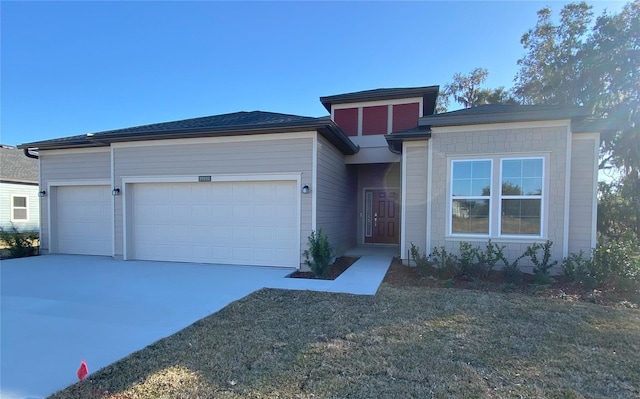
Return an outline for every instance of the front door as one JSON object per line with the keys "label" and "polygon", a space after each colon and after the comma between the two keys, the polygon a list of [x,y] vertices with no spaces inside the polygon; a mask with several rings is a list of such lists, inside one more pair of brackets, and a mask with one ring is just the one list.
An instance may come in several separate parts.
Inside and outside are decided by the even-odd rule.
{"label": "front door", "polygon": [[399,226],[398,191],[391,189],[376,189],[374,190],[365,190],[365,243],[374,243],[395,244],[399,244]]}

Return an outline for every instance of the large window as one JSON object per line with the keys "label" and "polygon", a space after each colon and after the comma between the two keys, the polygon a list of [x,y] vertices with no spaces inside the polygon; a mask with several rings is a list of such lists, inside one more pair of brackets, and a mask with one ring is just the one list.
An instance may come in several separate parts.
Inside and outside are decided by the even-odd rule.
{"label": "large window", "polygon": [[21,222],[28,221],[28,196],[23,196],[11,195],[11,222]]}
{"label": "large window", "polygon": [[496,158],[492,159],[464,160],[452,160],[451,167],[450,229],[451,235],[508,236],[525,236],[542,237],[542,219],[544,180],[544,159],[540,157],[532,158]]}

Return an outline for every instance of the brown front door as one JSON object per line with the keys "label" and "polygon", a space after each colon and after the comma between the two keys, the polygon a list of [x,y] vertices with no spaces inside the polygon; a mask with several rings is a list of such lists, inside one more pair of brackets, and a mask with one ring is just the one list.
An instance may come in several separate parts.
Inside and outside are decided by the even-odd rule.
{"label": "brown front door", "polygon": [[365,243],[374,243],[399,244],[399,203],[398,192],[395,190],[365,190]]}

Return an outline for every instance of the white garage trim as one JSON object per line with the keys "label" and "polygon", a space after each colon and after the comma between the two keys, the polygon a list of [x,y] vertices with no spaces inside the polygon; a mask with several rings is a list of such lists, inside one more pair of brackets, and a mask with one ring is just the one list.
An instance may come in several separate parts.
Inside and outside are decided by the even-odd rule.
{"label": "white garage trim", "polygon": [[[296,250],[297,254],[301,254],[301,241],[300,237],[301,231],[301,173],[270,174],[231,174],[219,175],[203,173],[199,176],[211,176],[211,182],[267,182],[265,181],[295,182],[296,190],[296,202],[297,206],[296,219]],[[133,258],[130,254],[131,247],[130,238],[128,234],[129,227],[128,222],[129,207],[134,204],[128,204],[128,188],[131,184],[148,183],[198,183],[199,180],[197,175],[177,176],[135,176],[123,177],[121,190],[123,205],[123,256],[124,260],[129,260]]]}
{"label": "white garage trim", "polygon": [[[70,181],[49,181],[46,186],[47,196],[47,216],[49,220],[47,228],[48,232],[48,247],[50,252],[54,253],[58,252],[58,248],[57,241],[54,246],[54,237],[52,233],[53,228],[58,227],[57,212],[52,213],[52,202],[51,197],[56,187],[75,186],[102,186],[111,187],[111,183],[110,180],[72,180]],[[111,241],[114,242],[114,222],[112,217],[111,222]],[[111,201],[111,210],[113,215],[114,203],[113,198]],[[57,214],[55,218],[51,217],[54,213]],[[59,240],[57,233],[55,239]],[[55,227],[53,222],[55,219]],[[54,249],[55,247],[55,251],[51,251]]]}

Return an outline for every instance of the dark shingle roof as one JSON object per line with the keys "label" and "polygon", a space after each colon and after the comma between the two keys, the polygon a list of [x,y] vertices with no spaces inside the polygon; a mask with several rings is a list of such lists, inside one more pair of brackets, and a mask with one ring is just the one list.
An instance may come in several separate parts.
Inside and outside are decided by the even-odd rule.
{"label": "dark shingle roof", "polygon": [[258,111],[247,112],[243,111],[233,113],[201,117],[182,120],[150,124],[127,128],[94,133],[94,135],[102,135],[107,136],[125,133],[156,132],[201,128],[209,128],[232,127],[291,123],[305,121],[314,121],[318,118],[277,113]]}
{"label": "dark shingle roof", "polygon": [[550,105],[513,105],[489,104],[437,114],[423,116],[419,121],[419,127],[442,126],[453,126],[490,123],[518,122],[525,121],[548,120],[569,119],[585,117],[591,114],[587,108],[579,107],[556,106]]}
{"label": "dark shingle roof", "polygon": [[[355,92],[336,95],[320,97],[320,101],[328,111],[331,111],[331,104],[337,104],[378,100],[395,99],[415,97],[427,97],[432,100],[435,106],[435,100],[438,94],[439,86],[435,86],[431,86],[404,88],[384,88],[369,90]],[[425,114],[431,114],[433,110],[425,112]],[[426,104],[426,108],[431,108]]]}
{"label": "dark shingle roof", "polygon": [[240,112],[159,123],[93,133],[36,142],[20,144],[18,148],[30,148],[45,149],[106,146],[113,142],[168,139],[221,136],[268,133],[279,133],[306,130],[317,130],[338,148],[347,153],[355,153],[358,149],[340,129],[336,124],[327,117],[319,118],[259,111],[251,112]]}
{"label": "dark shingle roof", "polygon": [[22,150],[14,148],[8,148],[4,146],[0,146],[0,180],[13,182],[38,183],[38,161],[35,159],[26,157]]}

